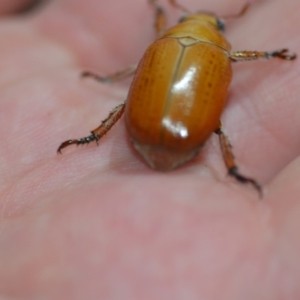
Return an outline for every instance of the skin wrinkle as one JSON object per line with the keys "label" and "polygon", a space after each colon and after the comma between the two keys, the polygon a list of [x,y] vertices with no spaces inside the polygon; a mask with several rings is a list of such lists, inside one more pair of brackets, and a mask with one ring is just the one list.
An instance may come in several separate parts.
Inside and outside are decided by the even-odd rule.
{"label": "skin wrinkle", "polygon": [[[272,130],[270,123],[267,123],[266,118],[266,113],[262,111],[258,110],[258,115],[261,115],[265,117],[260,119],[260,127],[264,129],[268,134],[271,139],[276,142],[277,146],[282,149],[281,151],[285,153],[290,153],[291,145],[287,143],[287,142],[282,135],[282,133],[277,130]],[[276,98],[279,98],[279,93],[275,91],[278,90],[280,91],[280,98],[285,99],[289,97],[284,97],[284,94],[289,95],[290,93],[289,91],[283,92],[282,91],[283,88],[288,81],[288,79],[286,79],[284,84],[281,85],[276,87],[276,89],[273,89],[275,94],[277,95]],[[267,103],[269,102],[267,98],[272,98],[269,96],[270,90],[269,88],[267,91],[267,86],[262,94],[264,96],[261,98],[266,99]],[[269,115],[270,113],[267,109],[267,114]],[[285,109],[284,105],[282,109]]]}

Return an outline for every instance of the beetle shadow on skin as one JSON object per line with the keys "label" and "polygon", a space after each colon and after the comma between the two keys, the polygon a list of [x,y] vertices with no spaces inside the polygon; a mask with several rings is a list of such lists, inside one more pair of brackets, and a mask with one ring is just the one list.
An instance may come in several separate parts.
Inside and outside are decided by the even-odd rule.
{"label": "beetle shadow on skin", "polygon": [[115,125],[99,142],[98,146],[94,145],[96,148],[101,147],[103,143],[107,143],[108,142],[107,138],[110,139],[110,143],[111,143],[109,152],[107,155],[107,161],[105,165],[101,171],[110,172],[116,174],[146,174],[149,168],[143,163],[133,147],[132,146],[130,140],[126,131],[125,124],[123,116]]}
{"label": "beetle shadow on skin", "polygon": [[[196,156],[187,162],[175,169],[170,171],[163,172],[151,169],[143,160],[143,159],[134,148],[127,133],[126,134],[125,125],[119,132],[110,142],[111,144],[106,163],[102,165],[101,169],[96,171],[99,176],[99,172],[106,173],[113,176],[115,175],[123,177],[131,176],[132,179],[139,177],[155,178],[160,180],[180,178],[196,178],[200,185],[209,183],[220,184],[223,186],[233,187],[234,189],[241,190],[245,189],[244,185],[239,183],[233,178],[227,174],[225,166],[222,158],[222,154],[219,148],[218,138],[213,134],[204,145]],[[250,186],[249,187],[249,195],[253,192]],[[121,128],[124,124],[124,121],[120,123]],[[120,140],[123,139],[121,147],[120,146]],[[107,142],[104,138],[103,142]],[[98,147],[102,147],[100,143]],[[126,149],[126,153],[124,153],[124,149]]]}
{"label": "beetle shadow on skin", "polygon": [[[129,152],[124,157],[119,149],[112,147],[107,168],[110,171],[119,175],[135,175],[139,176],[144,175],[155,176],[160,175],[175,176],[190,175],[192,174],[198,176],[200,181],[202,176],[213,179],[213,180],[222,181],[223,169],[222,167],[218,173],[218,167],[210,162],[214,160],[215,156],[221,155],[220,151],[216,149],[217,143],[217,139],[212,135],[208,141],[200,149],[197,155],[190,160],[172,170],[166,171],[158,171],[149,167],[141,156],[134,147],[124,127],[121,134],[125,136],[125,141],[122,148],[126,147]],[[117,137],[113,144],[118,145],[121,141]],[[211,138],[215,138],[214,142],[209,141]],[[125,125],[123,120],[121,125]],[[219,160],[217,160],[217,164],[219,164]],[[209,153],[213,151],[213,154]],[[209,158],[210,155],[212,159]]]}

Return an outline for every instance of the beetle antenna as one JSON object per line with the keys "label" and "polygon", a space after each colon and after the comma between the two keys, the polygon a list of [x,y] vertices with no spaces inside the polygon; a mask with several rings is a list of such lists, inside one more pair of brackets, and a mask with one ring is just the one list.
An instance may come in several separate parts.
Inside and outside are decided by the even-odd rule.
{"label": "beetle antenna", "polygon": [[223,19],[233,19],[238,18],[244,15],[248,10],[250,6],[250,3],[246,3],[238,13],[233,15],[227,15],[220,17]]}
{"label": "beetle antenna", "polygon": [[170,4],[174,7],[186,13],[191,14],[191,12],[186,8],[180,4],[175,0],[169,0]]}

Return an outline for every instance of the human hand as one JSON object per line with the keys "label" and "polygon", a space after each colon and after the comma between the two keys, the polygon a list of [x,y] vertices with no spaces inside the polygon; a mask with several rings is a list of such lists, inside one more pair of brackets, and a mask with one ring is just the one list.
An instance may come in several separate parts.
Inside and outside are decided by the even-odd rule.
{"label": "human hand", "polygon": [[[4,299],[226,299],[234,300],[246,299],[300,299],[299,237],[297,231],[299,224],[300,171],[298,126],[299,62],[275,60],[233,64],[234,77],[229,94],[229,101],[222,118],[241,172],[258,180],[264,186],[265,196],[260,201],[256,191],[227,177],[217,138],[213,136],[196,159],[170,173],[158,173],[145,166],[131,148],[121,119],[100,142],[98,148],[94,145],[66,149],[61,156],[56,155],[56,148],[66,139],[85,136],[92,129],[98,126],[112,108],[126,98],[128,87],[127,82],[108,85],[78,78],[82,69],[104,74],[112,73],[138,61],[146,47],[154,38],[152,11],[146,0],[101,1],[55,0],[26,17],[16,16],[0,20],[1,56],[0,98],[1,174],[0,296]],[[299,50],[299,1],[292,0],[288,2],[266,0],[253,3],[246,15],[228,23],[226,34],[234,50],[274,50],[288,47],[292,53]],[[220,15],[236,13],[244,3],[240,1],[191,1],[184,3],[188,7],[213,11]],[[162,2],[169,16],[174,16],[177,12]]]}

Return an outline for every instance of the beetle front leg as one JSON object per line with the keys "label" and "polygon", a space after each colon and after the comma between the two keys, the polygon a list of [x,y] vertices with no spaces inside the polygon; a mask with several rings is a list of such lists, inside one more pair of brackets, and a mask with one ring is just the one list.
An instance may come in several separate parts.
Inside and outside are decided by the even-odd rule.
{"label": "beetle front leg", "polygon": [[261,186],[257,181],[253,179],[240,174],[237,166],[235,162],[234,156],[232,151],[232,147],[226,134],[223,131],[221,126],[215,133],[219,135],[219,140],[221,148],[221,149],[225,163],[228,170],[228,174],[233,177],[237,180],[242,183],[251,184],[258,192],[261,198],[262,194],[262,190]]}
{"label": "beetle front leg", "polygon": [[272,51],[268,52],[250,51],[237,51],[229,53],[229,55],[230,59],[234,62],[243,61],[248,61],[257,60],[261,58],[266,59],[275,58],[279,58],[285,60],[293,60],[296,58],[296,54],[287,54],[288,50],[289,49],[281,49],[279,50]]}
{"label": "beetle front leg", "polygon": [[112,83],[126,78],[134,74],[136,70],[137,66],[136,64],[128,67],[127,68],[107,76],[100,76],[89,71],[85,71],[81,73],[81,77],[90,77],[98,81],[105,83]]}
{"label": "beetle front leg", "polygon": [[154,8],[155,12],[155,22],[154,24],[156,32],[158,37],[165,31],[167,24],[166,16],[164,11],[162,7],[158,5],[156,0],[149,0],[150,5]]}
{"label": "beetle front leg", "polygon": [[169,3],[174,7],[182,11],[187,14],[191,14],[191,12],[186,8],[180,4],[175,0],[169,0]]}
{"label": "beetle front leg", "polygon": [[88,136],[83,138],[78,139],[74,139],[68,140],[62,143],[59,147],[57,151],[59,153],[61,153],[61,150],[64,148],[74,144],[77,145],[87,144],[94,141],[98,144],[99,139],[107,133],[111,128],[119,119],[123,114],[125,109],[126,101],[123,102],[123,103],[117,106],[111,111],[109,115],[106,119],[102,121],[101,125],[95,129],[91,131],[91,135]]}

